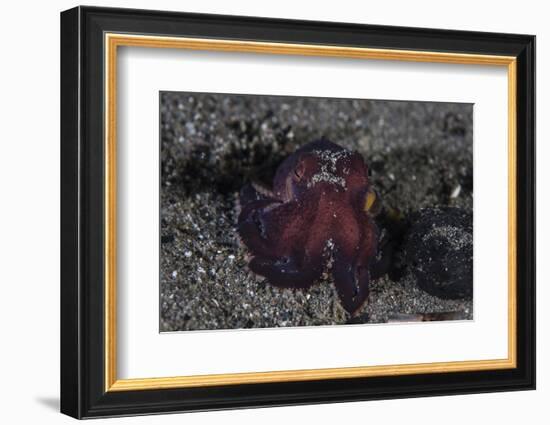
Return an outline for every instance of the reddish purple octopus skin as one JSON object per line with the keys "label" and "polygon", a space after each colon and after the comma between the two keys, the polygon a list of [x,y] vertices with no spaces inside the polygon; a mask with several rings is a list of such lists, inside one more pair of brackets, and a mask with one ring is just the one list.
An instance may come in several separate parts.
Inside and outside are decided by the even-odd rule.
{"label": "reddish purple octopus skin", "polygon": [[343,148],[326,140],[320,140],[306,144],[283,161],[276,171],[272,191],[249,183],[243,187],[240,194],[241,211],[238,220],[238,233],[252,256],[248,266],[253,272],[266,278],[268,282],[276,287],[306,289],[318,281],[324,270],[330,270],[341,304],[349,314],[355,314],[367,300],[372,266],[376,261],[378,238],[378,229],[369,210],[365,207],[368,194],[374,193],[369,181],[367,167],[361,155]]}

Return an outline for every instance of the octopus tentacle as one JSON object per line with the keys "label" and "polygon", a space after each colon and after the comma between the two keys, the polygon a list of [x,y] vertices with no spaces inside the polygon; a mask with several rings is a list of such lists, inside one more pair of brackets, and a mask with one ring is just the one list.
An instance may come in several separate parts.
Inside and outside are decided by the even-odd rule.
{"label": "octopus tentacle", "polygon": [[304,289],[310,287],[320,278],[323,268],[323,266],[320,255],[316,255],[306,257],[299,261],[299,256],[294,255],[272,258],[268,258],[259,256],[255,257],[250,261],[249,266],[252,271],[263,276],[267,276],[272,285],[283,288],[291,288]]}
{"label": "octopus tentacle", "polygon": [[317,210],[318,196],[313,193],[301,199],[283,203],[266,199],[250,202],[244,207],[239,217],[238,231],[243,241],[251,250],[252,254],[267,258],[280,258],[289,257],[304,249],[310,234],[310,230]]}
{"label": "octopus tentacle", "polygon": [[278,201],[274,194],[268,189],[263,187],[259,184],[254,182],[255,183],[249,183],[244,185],[239,194],[239,200],[241,207],[243,207],[252,202],[269,200],[270,201]]}
{"label": "octopus tentacle", "polygon": [[266,218],[263,212],[268,208],[272,208],[280,205],[280,203],[265,199],[249,202],[243,207],[239,216],[239,222],[237,228],[242,241],[249,247],[253,248],[253,252],[258,255],[262,255],[269,256],[273,250],[273,245],[265,238],[265,222]]}
{"label": "octopus tentacle", "polygon": [[332,272],[335,282],[335,286],[342,305],[350,314],[354,313],[364,304],[368,297],[369,291],[370,274],[368,269],[368,265],[359,264],[356,258],[351,259],[345,255],[337,252],[335,256],[335,260],[333,265]]}
{"label": "octopus tentacle", "polygon": [[350,314],[354,314],[364,304],[368,297],[371,275],[371,264],[376,252],[378,233],[376,227],[369,217],[362,211],[357,211],[353,209],[347,209],[347,214],[343,214],[343,219],[340,224],[336,244],[335,260],[332,271],[338,295],[344,307]]}

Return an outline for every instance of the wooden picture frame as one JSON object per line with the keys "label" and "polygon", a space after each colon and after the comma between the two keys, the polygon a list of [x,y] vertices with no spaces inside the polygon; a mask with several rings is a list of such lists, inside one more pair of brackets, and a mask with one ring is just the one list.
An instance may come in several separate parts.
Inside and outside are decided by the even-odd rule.
{"label": "wooden picture frame", "polygon": [[[535,36],[286,20],[86,7],[78,7],[61,13],[61,195],[61,412],[80,418],[377,399],[533,389],[535,382]],[[508,146],[509,150],[508,211],[497,212],[508,215],[509,236],[508,329],[508,357],[504,359],[360,367],[353,367],[134,379],[117,379],[116,274],[116,193],[117,51],[120,46],[127,46],[333,57],[435,63],[478,64],[506,67],[508,74]]]}

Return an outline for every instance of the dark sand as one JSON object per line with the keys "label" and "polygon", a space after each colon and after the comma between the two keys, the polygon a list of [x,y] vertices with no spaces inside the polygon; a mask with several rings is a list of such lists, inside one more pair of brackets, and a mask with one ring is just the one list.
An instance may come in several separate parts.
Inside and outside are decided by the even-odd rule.
{"label": "dark sand", "polygon": [[161,194],[161,257],[160,330],[167,331],[320,325],[387,322],[393,315],[457,311],[459,318],[472,319],[472,300],[445,300],[431,296],[419,288],[412,274],[406,271],[394,281],[387,276],[372,282],[369,303],[352,319],[340,305],[330,276],[325,275],[320,283],[305,291],[281,290],[247,270],[247,250],[240,242],[235,229],[238,211],[238,191],[251,177],[268,183],[278,163],[299,146],[321,137],[360,152],[372,170],[372,180],[385,205],[399,209],[405,217],[424,207],[455,206],[472,213],[472,105],[461,104],[349,100],[171,93],[162,93],[161,98],[161,149],[162,171]]}

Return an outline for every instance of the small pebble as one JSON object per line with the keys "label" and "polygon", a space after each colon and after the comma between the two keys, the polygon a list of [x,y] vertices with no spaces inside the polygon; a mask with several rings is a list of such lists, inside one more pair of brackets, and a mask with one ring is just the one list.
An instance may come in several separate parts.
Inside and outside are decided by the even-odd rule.
{"label": "small pebble", "polygon": [[460,194],[461,190],[461,186],[459,185],[457,185],[453,190],[450,196],[451,199],[457,198]]}

